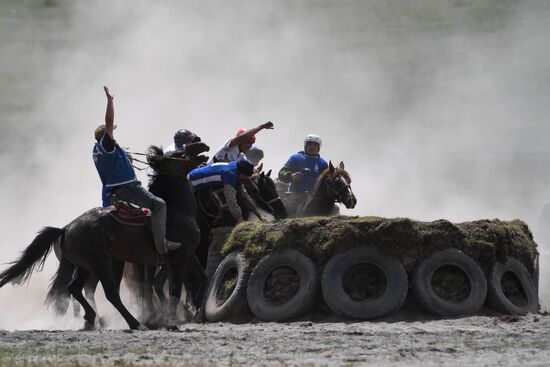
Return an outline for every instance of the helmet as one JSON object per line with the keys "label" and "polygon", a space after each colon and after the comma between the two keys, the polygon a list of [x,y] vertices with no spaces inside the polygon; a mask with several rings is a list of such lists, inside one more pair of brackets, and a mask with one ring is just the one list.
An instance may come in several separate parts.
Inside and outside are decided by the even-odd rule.
{"label": "helmet", "polygon": [[254,171],[254,167],[252,163],[248,160],[243,157],[238,159],[236,163],[238,172],[243,174],[247,176],[252,176],[252,175]]}
{"label": "helmet", "polygon": [[175,133],[174,138],[174,142],[176,147],[178,148],[182,148],[184,144],[190,143],[194,141],[197,137],[195,134],[188,130],[184,129],[180,129]]}
{"label": "helmet", "polygon": [[310,134],[304,138],[304,146],[309,142],[313,142],[319,144],[320,147],[322,145],[322,141],[320,137],[318,135]]}
{"label": "helmet", "polygon": [[[241,128],[237,131],[236,136],[237,137],[241,135],[242,135],[248,131],[244,128]],[[246,143],[253,144],[254,144],[256,140],[255,136],[251,136],[250,138],[246,140]]]}
{"label": "helmet", "polygon": [[258,165],[260,161],[264,158],[264,155],[263,150],[257,147],[253,146],[245,153],[246,157],[252,164],[257,165]]}

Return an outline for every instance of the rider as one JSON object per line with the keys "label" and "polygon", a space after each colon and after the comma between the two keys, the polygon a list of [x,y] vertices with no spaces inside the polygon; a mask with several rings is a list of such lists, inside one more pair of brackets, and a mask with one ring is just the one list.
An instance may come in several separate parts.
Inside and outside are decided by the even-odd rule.
{"label": "rider", "polygon": [[213,158],[213,162],[229,162],[236,161],[242,154],[246,154],[255,142],[255,134],[264,129],[273,129],[273,123],[269,121],[249,130],[242,128],[237,131],[236,136],[226,142],[216,153]]}
{"label": "rider", "polygon": [[233,218],[240,224],[243,220],[242,211],[238,204],[237,195],[242,199],[242,203],[262,221],[264,221],[264,219],[258,210],[253,200],[246,192],[243,188],[242,183],[250,179],[254,171],[254,165],[245,158],[239,158],[238,160],[228,163],[216,163],[203,167],[195,169],[189,173],[189,181],[199,196],[203,192],[210,193],[210,190],[222,189],[227,203],[227,206]]}
{"label": "rider", "polygon": [[292,155],[278,173],[279,180],[285,183],[291,183],[290,189],[291,193],[304,194],[312,191],[318,178],[323,171],[328,168],[328,164],[319,154],[322,142],[320,137],[311,133],[304,138],[304,150]]}
{"label": "rider", "polygon": [[191,143],[200,142],[201,140],[199,136],[190,131],[186,129],[179,129],[175,134],[173,139],[174,143],[169,146],[164,150],[164,154],[170,153],[178,149],[184,149],[185,146]]}
{"label": "rider", "polygon": [[164,200],[155,196],[142,187],[125,152],[116,142],[113,137],[114,123],[114,115],[113,96],[107,87],[103,87],[108,101],[105,118],[105,124],[98,127],[95,132],[96,143],[93,150],[93,157],[96,168],[99,174],[105,190],[111,190],[110,195],[122,200],[130,202],[150,209],[152,213],[151,219],[152,231],[156,249],[160,254],[164,254],[170,250],[174,250],[180,247],[182,243],[169,241],[165,238],[166,232],[166,205]]}

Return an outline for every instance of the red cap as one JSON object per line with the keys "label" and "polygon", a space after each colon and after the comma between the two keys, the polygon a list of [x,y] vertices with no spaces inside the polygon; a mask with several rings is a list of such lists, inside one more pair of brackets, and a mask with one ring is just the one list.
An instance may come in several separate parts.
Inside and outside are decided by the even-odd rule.
{"label": "red cap", "polygon": [[[244,128],[241,128],[237,131],[236,136],[237,137],[241,135],[242,135],[248,131]],[[250,144],[254,144],[256,140],[255,136],[251,136],[250,138],[245,141]]]}

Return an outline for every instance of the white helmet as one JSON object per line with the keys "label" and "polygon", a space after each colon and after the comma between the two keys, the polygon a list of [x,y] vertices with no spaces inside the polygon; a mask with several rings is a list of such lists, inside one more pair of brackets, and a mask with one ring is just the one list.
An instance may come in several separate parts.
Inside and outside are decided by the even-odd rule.
{"label": "white helmet", "polygon": [[322,143],[322,142],[321,138],[318,135],[310,134],[306,136],[304,140],[304,146],[309,142],[314,142],[320,145],[318,146],[321,147]]}

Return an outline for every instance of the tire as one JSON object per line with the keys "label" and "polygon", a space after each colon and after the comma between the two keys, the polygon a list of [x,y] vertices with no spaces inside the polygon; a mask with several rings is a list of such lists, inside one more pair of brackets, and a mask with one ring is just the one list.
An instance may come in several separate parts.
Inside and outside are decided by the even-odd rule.
{"label": "tire", "polygon": [[223,257],[221,253],[221,249],[229,233],[232,231],[233,227],[220,227],[218,228],[213,228],[211,231],[211,235],[212,239],[208,249],[207,263],[205,271],[209,281],[210,281],[215,273],[217,268],[223,259]]}
{"label": "tire", "polygon": [[306,313],[317,299],[319,284],[319,279],[316,267],[308,257],[295,250],[286,250],[270,254],[261,259],[252,272],[248,283],[247,294],[248,304],[255,317],[265,321],[280,321],[294,319]]}
{"label": "tire", "polygon": [[487,284],[484,273],[474,260],[459,250],[451,248],[434,253],[422,261],[415,271],[413,281],[413,287],[417,297],[426,310],[434,314],[444,317],[450,317],[474,314],[479,311],[485,301],[487,293]]}
{"label": "tire", "polygon": [[505,263],[496,262],[488,278],[488,294],[487,303],[490,308],[505,314],[520,315],[524,315],[530,312],[538,312],[539,307],[537,291],[533,281],[524,265],[514,258],[507,258]]}
{"label": "tire", "polygon": [[209,281],[211,281],[218,267],[224,258],[216,247],[217,246],[211,245],[208,250],[207,266],[206,267],[205,272]]}
{"label": "tire", "polygon": [[397,259],[385,257],[377,249],[370,247],[362,247],[349,250],[332,257],[325,267],[321,281],[324,300],[330,309],[337,314],[354,318],[369,319],[379,317],[399,309],[405,301],[408,289],[408,279],[407,274],[401,263]]}
{"label": "tire", "polygon": [[[205,316],[208,321],[215,322],[230,318],[241,303],[244,303],[245,289],[249,275],[248,265],[242,256],[240,252],[233,252],[223,259],[219,265],[213,277],[205,299],[204,310]],[[223,295],[227,292],[226,288],[230,281],[235,283],[231,286],[229,295]]]}

